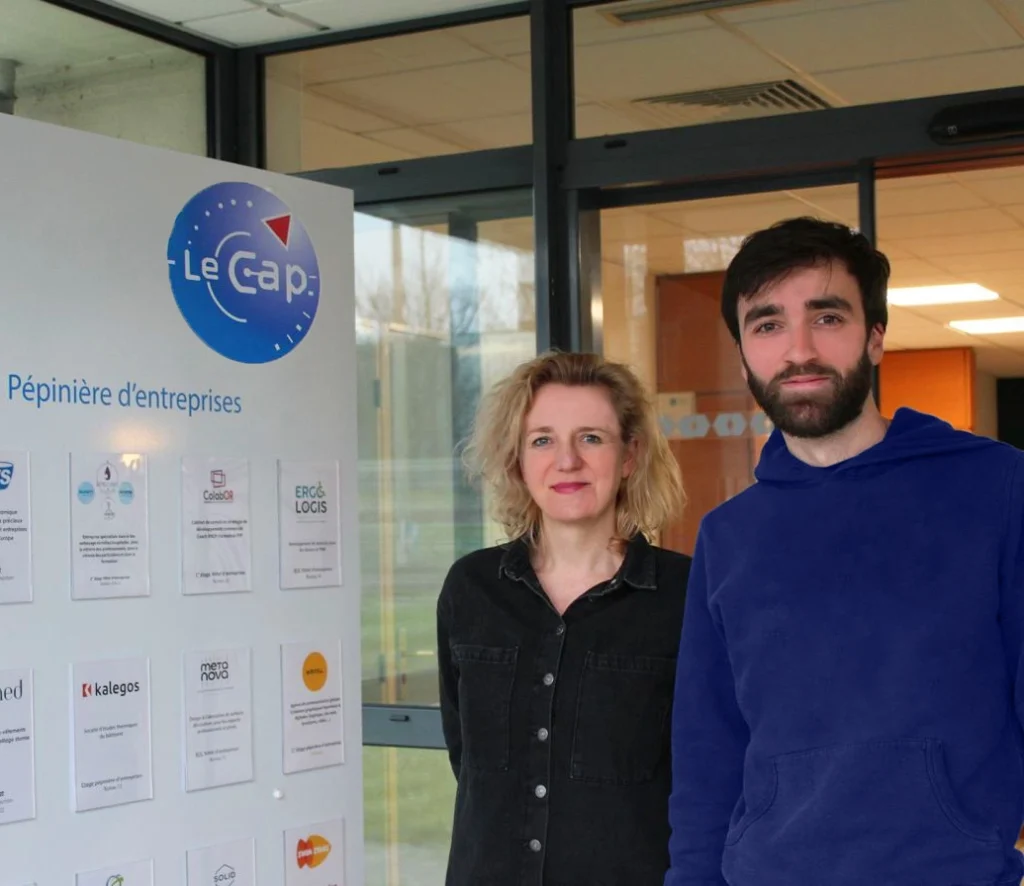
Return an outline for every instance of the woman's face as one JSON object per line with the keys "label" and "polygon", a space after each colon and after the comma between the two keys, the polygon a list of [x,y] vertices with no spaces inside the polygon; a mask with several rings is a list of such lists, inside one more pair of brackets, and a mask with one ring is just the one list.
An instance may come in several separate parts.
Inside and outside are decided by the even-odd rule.
{"label": "woman's face", "polygon": [[539,390],[526,417],[521,464],[522,475],[529,491],[547,523],[581,524],[598,523],[610,519],[614,525],[615,505],[620,486],[635,467],[635,446],[622,441],[619,421],[608,391],[602,386],[570,386],[550,383]]}

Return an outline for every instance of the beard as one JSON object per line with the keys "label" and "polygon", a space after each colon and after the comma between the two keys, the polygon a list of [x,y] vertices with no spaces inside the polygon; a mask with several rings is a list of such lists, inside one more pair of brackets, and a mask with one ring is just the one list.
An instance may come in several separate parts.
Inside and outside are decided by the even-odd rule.
{"label": "beard", "polygon": [[[757,377],[746,363],[748,387],[755,400],[776,428],[792,437],[810,439],[827,437],[840,431],[859,417],[872,390],[873,366],[866,349],[856,366],[844,374],[832,367],[814,362],[791,366],[767,382]],[[787,396],[782,385],[786,380],[799,376],[825,376],[832,382],[828,387],[811,393],[799,393]]]}

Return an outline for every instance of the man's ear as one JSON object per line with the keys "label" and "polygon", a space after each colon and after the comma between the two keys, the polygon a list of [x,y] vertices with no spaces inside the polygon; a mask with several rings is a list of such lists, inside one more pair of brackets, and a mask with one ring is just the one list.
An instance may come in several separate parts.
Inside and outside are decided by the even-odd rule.
{"label": "man's ear", "polygon": [[884,344],[885,328],[879,323],[873,326],[868,336],[867,351],[870,360],[873,365],[877,366],[881,363],[884,351]]}

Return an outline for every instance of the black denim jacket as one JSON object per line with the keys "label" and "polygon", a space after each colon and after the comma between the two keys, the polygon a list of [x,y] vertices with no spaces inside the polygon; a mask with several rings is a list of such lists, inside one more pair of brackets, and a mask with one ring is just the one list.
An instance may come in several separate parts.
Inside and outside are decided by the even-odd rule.
{"label": "black denim jacket", "polygon": [[616,577],[591,589],[559,616],[542,590],[523,541],[471,553],[452,566],[439,597],[437,613],[442,723],[458,786],[446,886],[661,886],[668,865],[671,705],[690,557],[651,546],[639,535],[631,541]]}

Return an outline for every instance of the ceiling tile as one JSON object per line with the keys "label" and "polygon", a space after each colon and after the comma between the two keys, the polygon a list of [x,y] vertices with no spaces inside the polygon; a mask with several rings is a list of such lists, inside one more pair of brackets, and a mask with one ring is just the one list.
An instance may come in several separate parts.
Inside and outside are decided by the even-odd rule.
{"label": "ceiling tile", "polygon": [[632,109],[621,109],[609,107],[605,105],[584,102],[576,105],[576,129],[577,137],[584,138],[615,133],[635,132],[644,127],[641,116]]}
{"label": "ceiling tile", "polygon": [[645,243],[648,239],[664,236],[679,236],[682,232],[678,226],[653,214],[642,211],[643,207],[625,209],[601,211],[600,221],[602,241],[623,241],[629,243]]}
{"label": "ceiling tile", "polygon": [[252,10],[253,4],[244,0],[123,0],[123,2],[114,2],[110,4],[172,23],[179,23],[190,20]]}
{"label": "ceiling tile", "polygon": [[777,2],[759,3],[734,9],[725,9],[717,14],[728,22],[736,24],[807,16],[812,13],[823,13],[843,10],[852,7],[876,5],[880,0],[777,0]]}
{"label": "ceiling tile", "polygon": [[970,232],[975,235],[1019,229],[1017,221],[999,209],[986,208],[951,212],[942,212],[908,215],[879,215],[878,226],[880,235],[900,240],[905,240],[926,237],[939,237]]}
{"label": "ceiling tile", "polygon": [[951,174],[942,173],[938,174],[914,175],[900,175],[900,177],[885,177],[880,174],[878,178],[878,187],[884,186],[889,191],[901,189],[919,189],[925,186],[933,186],[944,183],[952,183],[956,180]]}
{"label": "ceiling tile", "polygon": [[359,135],[352,134],[312,121],[306,121],[302,126],[301,149],[302,170],[307,170],[372,164],[411,158],[409,154]]}
{"label": "ceiling tile", "polygon": [[481,22],[451,29],[453,34],[490,54],[505,57],[514,57],[526,59],[527,66],[531,50],[531,40],[529,20],[527,15],[487,22]]}
{"label": "ceiling tile", "polygon": [[373,140],[392,147],[397,148],[413,157],[438,156],[466,151],[466,146],[430,136],[414,129],[392,129],[374,132],[369,137]]}
{"label": "ceiling tile", "polygon": [[184,23],[189,29],[218,40],[236,45],[246,45],[317,33],[315,29],[292,19],[273,14],[265,10],[253,10],[251,11],[188,21]]}
{"label": "ceiling tile", "polygon": [[822,189],[795,190],[789,193],[792,198],[804,206],[803,212],[821,218],[828,218],[841,221],[849,225],[856,226],[859,218],[858,199],[855,186],[851,186]]}
{"label": "ceiling tile", "polygon": [[315,89],[307,89],[296,100],[301,101],[303,116],[354,133],[370,132],[395,128],[397,122],[318,94]]}
{"label": "ceiling tile", "polygon": [[531,94],[529,75],[505,62],[494,59],[449,67],[374,77],[320,86],[319,93],[343,102],[352,102],[369,111],[407,124],[451,122],[476,118],[484,114],[491,116],[530,112]]}
{"label": "ceiling tile", "polygon": [[611,15],[618,7],[613,5],[575,9],[573,16],[573,29],[574,43],[577,47],[605,43],[644,39],[649,37],[711,29],[715,27],[714,22],[705,15],[692,14],[626,25],[612,19]]}
{"label": "ceiling tile", "polygon": [[926,237],[919,239],[900,240],[897,245],[919,257],[934,258],[949,256],[982,254],[1007,250],[1024,250],[1024,231],[1016,230],[988,234],[981,236],[970,234],[942,237]]}
{"label": "ceiling tile", "polygon": [[953,273],[965,275],[972,275],[984,272],[991,273],[1001,271],[1014,271],[1020,273],[1021,284],[1024,285],[1024,250],[1013,250],[1015,251],[988,252],[971,255],[960,255],[940,256],[933,259],[934,263]]}
{"label": "ceiling tile", "polygon": [[968,318],[975,319],[985,319],[1006,316],[1016,316],[1024,313],[1015,305],[1001,299],[997,301],[950,305],[938,305],[915,308],[921,315],[934,322],[943,325],[955,320]]}
{"label": "ceiling tile", "polygon": [[703,201],[698,201],[676,210],[659,212],[660,216],[676,224],[706,235],[745,235],[789,217],[806,214],[806,205],[792,199],[776,197],[774,201],[753,205],[715,208],[705,206]]}
{"label": "ceiling tile", "polygon": [[910,98],[986,90],[1018,85],[1020,81],[1020,73],[1024,68],[1024,48],[1013,48],[953,57],[880,65],[859,69],[818,74],[815,79],[853,104],[858,104],[902,100]]}
{"label": "ceiling tile", "polygon": [[821,12],[818,4],[803,3],[806,14],[743,23],[742,30],[760,44],[806,72],[815,73],[851,69],[861,70],[914,59],[953,56],[1021,45],[1021,36],[984,0],[890,0],[880,3],[837,4]]}
{"label": "ceiling tile", "polygon": [[967,187],[954,183],[932,183],[925,179],[919,179],[920,186],[912,188],[887,188],[888,181],[879,181],[877,189],[877,212],[879,217],[946,212],[959,210],[981,208],[988,205],[987,201]]}
{"label": "ceiling tile", "polygon": [[980,197],[996,205],[1024,204],[1024,170],[1018,168],[1014,175],[995,178],[976,179],[970,178],[975,173],[965,174],[964,186]]}
{"label": "ceiling tile", "polygon": [[614,98],[629,99],[751,82],[790,76],[790,71],[741,39],[721,30],[709,30],[577,48],[575,75],[578,95],[585,101]]}
{"label": "ceiling tile", "polygon": [[906,259],[892,263],[892,271],[889,286],[893,288],[938,285],[961,282],[956,276],[935,266],[936,265],[921,259]]}
{"label": "ceiling tile", "polygon": [[468,145],[474,150],[507,147],[528,144],[532,141],[532,116],[528,113],[503,115],[493,118],[485,118],[428,125],[419,127],[421,131],[439,138],[451,138]]}
{"label": "ceiling tile", "polygon": [[267,62],[268,73],[273,71],[298,59],[300,81],[309,85],[323,84],[433,67],[454,66],[460,63],[487,58],[486,53],[461,39],[450,31],[442,30],[397,36],[321,48],[304,52],[296,56],[287,55],[272,57]]}
{"label": "ceiling tile", "polygon": [[878,247],[887,257],[891,261],[915,258],[914,254],[892,241],[880,237]]}
{"label": "ceiling tile", "polygon": [[1003,4],[1013,13],[1017,16],[1021,23],[1024,24],[1024,0],[1002,0]]}

